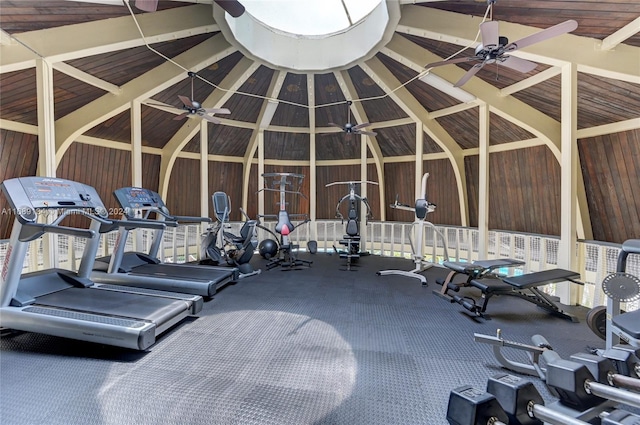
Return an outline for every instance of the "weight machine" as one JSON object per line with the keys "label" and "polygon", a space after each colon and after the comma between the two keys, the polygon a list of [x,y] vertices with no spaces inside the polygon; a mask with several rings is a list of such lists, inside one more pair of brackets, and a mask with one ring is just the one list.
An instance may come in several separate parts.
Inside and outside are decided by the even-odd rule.
{"label": "weight machine", "polygon": [[356,186],[368,183],[378,186],[378,182],[366,181],[343,181],[339,182],[334,182],[324,185],[327,187],[343,184],[348,186],[349,192],[339,200],[336,206],[336,217],[341,219],[343,225],[345,221],[344,215],[340,212],[340,207],[343,202],[348,200],[347,222],[345,228],[345,233],[342,240],[338,242],[347,248],[342,252],[334,246],[334,251],[342,258],[347,258],[346,270],[351,270],[353,261],[364,255],[368,255],[368,253],[360,251],[360,220],[359,207],[358,203],[364,204],[367,210],[366,215],[366,221],[373,218],[369,202],[366,197],[361,197],[356,191]]}
{"label": "weight machine", "polygon": [[430,173],[424,173],[421,183],[422,198],[417,199],[413,208],[407,205],[400,204],[396,198],[395,203],[390,205],[391,208],[414,212],[415,214],[415,220],[412,224],[412,229],[415,229],[415,245],[409,235],[409,241],[411,246],[415,268],[409,271],[399,270],[382,270],[377,272],[378,275],[399,275],[414,278],[420,280],[423,286],[427,286],[427,279],[421,273],[432,267],[435,263],[424,260],[423,248],[424,228],[426,226],[432,228],[437,236],[441,239],[445,258],[449,260],[446,241],[441,232],[430,222],[426,220],[427,214],[435,211],[436,205],[428,201],[426,195],[426,184]]}
{"label": "weight machine", "polygon": [[[301,265],[310,266],[313,262],[309,260],[305,260],[297,258],[297,252],[300,246],[291,242],[290,235],[296,228],[303,224],[308,223],[310,219],[307,214],[289,214],[286,208],[286,193],[307,197],[299,191],[305,175],[292,173],[263,173],[262,177],[266,179],[271,179],[271,184],[267,185],[259,191],[270,191],[279,193],[279,210],[277,215],[261,215],[260,218],[277,218],[277,223],[275,227],[275,232],[281,236],[279,237],[272,231],[260,224],[256,225],[275,236],[278,243],[278,252],[276,256],[270,259],[266,266],[267,270],[279,266],[285,267],[291,269]],[[296,225],[291,222],[291,218],[300,218],[303,220]],[[288,186],[293,190],[287,190]]]}

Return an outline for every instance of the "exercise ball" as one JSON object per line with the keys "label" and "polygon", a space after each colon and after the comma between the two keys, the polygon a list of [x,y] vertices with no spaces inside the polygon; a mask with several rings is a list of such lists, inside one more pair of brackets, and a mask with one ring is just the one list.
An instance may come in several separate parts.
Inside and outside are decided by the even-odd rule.
{"label": "exercise ball", "polygon": [[266,259],[269,259],[273,257],[277,254],[278,248],[277,242],[272,239],[265,239],[260,242],[258,246],[258,251],[261,256]]}

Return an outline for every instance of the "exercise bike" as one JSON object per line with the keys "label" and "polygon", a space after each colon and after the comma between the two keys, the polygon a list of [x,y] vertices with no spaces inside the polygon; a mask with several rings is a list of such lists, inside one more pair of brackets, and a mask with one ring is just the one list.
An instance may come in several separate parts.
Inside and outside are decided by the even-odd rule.
{"label": "exercise bike", "polygon": [[382,270],[377,272],[377,275],[399,275],[417,279],[420,281],[423,286],[427,286],[427,279],[421,273],[432,267],[434,263],[424,260],[423,247],[424,230],[425,226],[432,228],[442,243],[445,259],[449,260],[446,241],[441,232],[430,222],[426,220],[427,215],[435,210],[436,205],[429,202],[426,198],[426,183],[430,173],[425,173],[422,178],[421,185],[422,193],[423,197],[416,200],[414,207],[399,203],[397,199],[390,207],[396,209],[415,212],[415,220],[412,224],[412,229],[415,229],[415,244],[410,233],[409,241],[413,255],[413,261],[416,267],[410,271],[398,270]]}
{"label": "exercise bike", "polygon": [[256,270],[249,263],[258,245],[256,231],[257,221],[249,218],[241,207],[240,210],[246,219],[242,226],[238,235],[229,232],[224,229],[230,227],[229,218],[231,207],[231,200],[225,192],[217,191],[212,196],[212,200],[216,222],[213,226],[209,227],[203,237],[201,244],[201,264],[218,265],[228,264],[239,268],[239,278],[244,278],[255,275],[260,274],[261,270]]}
{"label": "exercise bike", "polygon": [[[278,246],[276,255],[270,258],[266,266],[267,270],[275,267],[280,266],[288,270],[299,270],[298,266],[311,266],[312,261],[298,258],[297,253],[300,245],[292,243],[290,236],[293,231],[298,227],[311,221],[307,214],[290,214],[286,209],[286,193],[307,197],[299,191],[305,175],[292,173],[263,173],[263,178],[271,180],[271,184],[260,190],[271,191],[279,193],[279,210],[277,215],[260,215],[259,218],[276,218],[277,222],[275,228],[275,233],[269,229],[258,223],[258,227],[272,234],[276,239]],[[295,219],[300,218],[303,220],[296,225],[291,222],[291,218]],[[315,245],[315,241],[308,241],[311,246]],[[294,190],[288,190],[287,187],[291,187]]]}
{"label": "exercise bike", "polygon": [[354,261],[365,255],[369,252],[360,252],[360,212],[359,203],[364,204],[367,210],[366,215],[366,221],[373,218],[369,202],[366,197],[361,197],[356,191],[356,186],[365,183],[378,185],[378,182],[366,181],[362,182],[358,181],[344,181],[326,184],[325,187],[342,184],[348,185],[349,192],[339,200],[336,206],[335,212],[336,218],[340,218],[344,225],[346,220],[340,210],[342,202],[348,201],[348,206],[347,219],[344,237],[338,242],[346,248],[345,250],[339,250],[334,246],[334,250],[340,257],[346,259],[346,270],[350,271]]}

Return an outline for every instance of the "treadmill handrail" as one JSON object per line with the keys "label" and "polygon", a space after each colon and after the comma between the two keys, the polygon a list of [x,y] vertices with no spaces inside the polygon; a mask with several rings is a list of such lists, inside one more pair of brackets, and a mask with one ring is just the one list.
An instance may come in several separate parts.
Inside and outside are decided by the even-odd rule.
{"label": "treadmill handrail", "polygon": [[139,228],[153,229],[158,230],[158,229],[162,230],[166,229],[167,225],[165,222],[158,221],[154,220],[148,220],[140,219],[134,218],[136,219],[118,220],[114,220],[108,225],[100,228],[100,233],[106,233],[116,229],[116,228],[123,227],[129,230]]}
{"label": "treadmill handrail", "polygon": [[179,222],[192,222],[190,223],[199,222],[212,222],[211,218],[207,217],[187,216],[173,216],[174,219]]}
{"label": "treadmill handrail", "polygon": [[96,234],[93,230],[85,229],[80,229],[52,224],[36,223],[25,223],[20,236],[20,242],[28,242],[39,238],[45,233],[53,233],[90,239],[94,238]]}

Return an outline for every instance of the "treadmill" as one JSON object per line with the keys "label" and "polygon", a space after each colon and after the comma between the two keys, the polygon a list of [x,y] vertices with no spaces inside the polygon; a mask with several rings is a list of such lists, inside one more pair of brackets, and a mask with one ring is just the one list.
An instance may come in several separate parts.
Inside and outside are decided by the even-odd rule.
{"label": "treadmill", "polygon": [[[171,215],[159,194],[151,190],[137,187],[125,187],[115,190],[114,195],[123,211],[123,216],[112,255],[95,259],[91,279],[97,282],[194,294],[210,298],[221,288],[239,279],[239,269],[234,267],[216,267],[207,265],[162,263],[157,257],[161,246],[165,227],[176,227],[180,224],[191,223],[210,222],[211,218],[203,217],[177,216]],[[161,228],[155,228],[149,253],[130,251],[125,253],[125,246],[130,230],[139,227],[147,227],[162,224]],[[97,253],[98,243],[94,242],[92,248]]]}
{"label": "treadmill", "polygon": [[[69,180],[41,177],[21,177],[3,181],[0,186],[15,214],[15,218],[7,252],[0,275],[0,327],[8,329],[46,334],[139,350],[144,350],[154,344],[158,336],[188,316],[199,312],[202,307],[202,297],[164,291],[153,291],[109,285],[97,285],[88,278],[91,264],[86,248],[83,254],[84,266],[77,272],[55,268],[22,274],[23,267],[29,243],[48,233],[52,233],[95,240],[99,237],[96,229],[118,225],[107,219],[107,210],[93,187]],[[91,229],[64,226],[60,224],[65,218],[79,215],[92,219]],[[59,214],[52,223],[38,223],[39,212],[47,215]]]}

